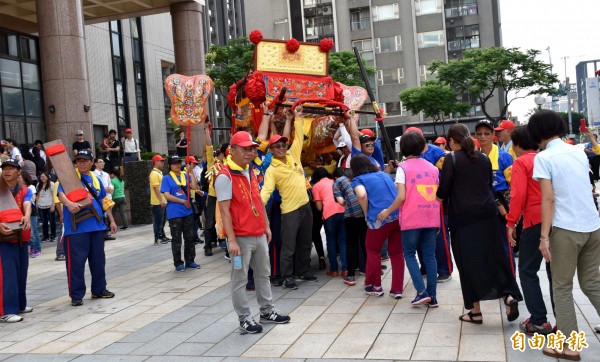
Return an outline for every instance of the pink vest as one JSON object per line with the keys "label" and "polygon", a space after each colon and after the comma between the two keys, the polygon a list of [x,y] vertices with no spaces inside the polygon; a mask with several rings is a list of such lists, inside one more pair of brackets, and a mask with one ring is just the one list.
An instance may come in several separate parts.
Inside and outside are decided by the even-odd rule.
{"label": "pink vest", "polygon": [[405,173],[406,198],[401,208],[400,225],[402,230],[408,230],[426,228],[440,228],[440,205],[436,198],[436,194],[439,183],[439,172],[437,168],[424,159],[410,158],[400,164]]}

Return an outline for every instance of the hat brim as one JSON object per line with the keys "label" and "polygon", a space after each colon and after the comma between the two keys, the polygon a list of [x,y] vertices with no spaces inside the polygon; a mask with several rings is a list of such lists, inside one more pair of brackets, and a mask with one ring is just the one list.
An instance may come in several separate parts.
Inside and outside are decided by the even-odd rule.
{"label": "hat brim", "polygon": [[486,127],[493,131],[495,131],[494,127],[486,123],[479,123],[481,124],[477,124],[475,128],[477,129],[478,128],[482,126]]}
{"label": "hat brim", "polygon": [[501,127],[497,127],[493,129],[495,130],[493,131],[499,132],[505,130],[506,128]]}
{"label": "hat brim", "polygon": [[235,145],[235,146],[246,147],[258,147],[260,144],[253,141],[246,141],[236,144]]}
{"label": "hat brim", "polygon": [[283,141],[287,143],[288,142],[288,138],[286,137],[281,137],[277,139],[272,142],[269,143],[269,147],[276,143]]}
{"label": "hat brim", "polygon": [[93,157],[86,155],[83,155],[79,156],[75,156],[74,160],[80,159],[91,160],[93,159]]}
{"label": "hat brim", "polygon": [[7,166],[11,166],[17,168],[17,169],[21,169],[21,167],[17,162],[17,164],[10,162],[6,162],[6,161],[1,164],[3,165],[0,165],[0,169],[2,169]]}

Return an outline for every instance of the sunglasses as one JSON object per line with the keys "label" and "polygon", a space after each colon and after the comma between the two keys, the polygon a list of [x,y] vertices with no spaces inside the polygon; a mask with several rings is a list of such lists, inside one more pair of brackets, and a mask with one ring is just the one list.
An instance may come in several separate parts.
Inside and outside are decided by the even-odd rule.
{"label": "sunglasses", "polygon": [[276,144],[271,146],[272,149],[287,149],[287,144],[283,143],[279,143],[281,144]]}
{"label": "sunglasses", "polygon": [[373,143],[365,143],[364,146],[367,147],[373,147],[376,145]]}

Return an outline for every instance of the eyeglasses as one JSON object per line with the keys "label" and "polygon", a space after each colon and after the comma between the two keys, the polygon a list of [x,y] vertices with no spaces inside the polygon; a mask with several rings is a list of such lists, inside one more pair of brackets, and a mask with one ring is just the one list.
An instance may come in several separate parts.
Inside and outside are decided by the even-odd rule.
{"label": "eyeglasses", "polygon": [[364,146],[367,147],[373,147],[376,145],[373,143],[365,143]]}
{"label": "eyeglasses", "polygon": [[280,144],[275,144],[270,147],[270,148],[275,149],[287,149],[287,144],[283,143],[278,143]]}

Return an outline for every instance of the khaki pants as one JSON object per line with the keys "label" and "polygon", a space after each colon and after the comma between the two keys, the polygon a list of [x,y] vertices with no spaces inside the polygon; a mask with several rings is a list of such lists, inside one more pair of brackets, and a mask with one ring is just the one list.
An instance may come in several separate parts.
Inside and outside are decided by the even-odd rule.
{"label": "khaki pants", "polygon": [[576,232],[554,227],[550,237],[550,247],[552,255],[551,267],[553,278],[553,287],[558,329],[568,337],[572,331],[578,332],[578,329],[573,298],[573,280],[576,270],[581,289],[600,315],[600,229],[586,233]]}

